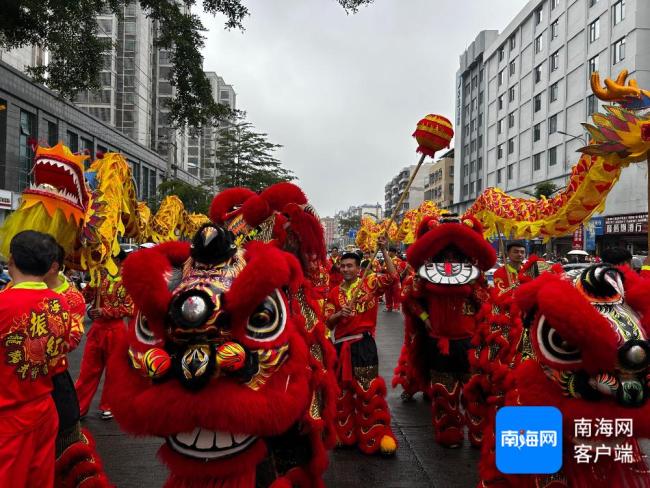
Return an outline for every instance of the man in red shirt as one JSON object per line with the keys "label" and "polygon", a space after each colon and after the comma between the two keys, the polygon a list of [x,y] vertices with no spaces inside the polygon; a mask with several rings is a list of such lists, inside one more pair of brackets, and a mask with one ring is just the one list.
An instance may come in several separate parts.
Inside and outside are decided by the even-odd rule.
{"label": "man in red shirt", "polygon": [[330,256],[329,277],[329,285],[332,287],[339,285],[343,281],[343,276],[339,268],[340,258],[341,256],[338,247],[333,247],[330,252]]}
{"label": "man in red shirt", "polygon": [[493,276],[494,281],[494,285],[497,291],[498,295],[502,295],[514,289],[519,286],[519,272],[522,266],[526,256],[526,251],[524,243],[519,241],[515,241],[508,244],[506,249],[508,261],[502,267],[496,270]]}
{"label": "man in red shirt", "polygon": [[398,447],[390,426],[390,413],[385,399],[386,391],[385,381],[378,374],[378,360],[376,344],[374,338],[379,297],[398,279],[395,268],[386,251],[386,238],[380,238],[378,242],[386,261],[387,274],[370,273],[362,280],[360,273],[361,255],[349,251],[343,254],[339,263],[344,280],[341,284],[332,288],[325,306],[325,314],[338,354],[338,378],[341,394],[337,402],[337,434],[339,443],[343,445],[358,445],[361,451],[370,455],[380,450],[384,454],[393,454]]}
{"label": "man in red shirt", "polygon": [[397,249],[394,247],[390,247],[389,252],[390,260],[392,261],[398,275],[399,279],[395,281],[391,287],[387,288],[385,294],[386,312],[399,311],[400,309],[401,281],[406,272],[407,263],[397,256]]}
{"label": "man in red shirt", "polygon": [[[87,414],[93,397],[96,392],[107,361],[114,347],[119,336],[126,333],[125,319],[133,316],[133,303],[124,286],[119,271],[122,262],[126,257],[126,253],[122,250],[117,259],[118,273],[115,277],[104,273],[98,288],[87,287],[83,293],[86,301],[92,303],[93,307],[87,312],[93,322],[87,335],[87,339],[81,363],[79,376],[75,384],[79,402],[80,413],[82,417]],[[106,389],[103,389],[99,407],[103,419],[111,419],[112,415],[109,404],[105,396]]]}
{"label": "man in red shirt", "polygon": [[51,378],[59,362],[66,352],[70,325],[70,312],[65,298],[48,289],[43,280],[57,255],[57,242],[49,235],[33,231],[22,231],[13,238],[10,245],[9,272],[13,281],[13,286],[0,294],[0,399],[0,487],[52,488],[54,481],[55,442],[58,425],[58,415],[51,396],[52,386]]}

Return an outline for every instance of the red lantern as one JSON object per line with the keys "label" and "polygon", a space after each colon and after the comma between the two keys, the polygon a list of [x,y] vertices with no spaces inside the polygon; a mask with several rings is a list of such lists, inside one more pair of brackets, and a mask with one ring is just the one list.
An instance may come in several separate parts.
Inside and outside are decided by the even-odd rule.
{"label": "red lantern", "polygon": [[449,147],[450,142],[454,134],[452,123],[446,118],[439,115],[429,114],[418,122],[416,129],[413,135],[418,143],[417,152],[433,157],[436,151]]}

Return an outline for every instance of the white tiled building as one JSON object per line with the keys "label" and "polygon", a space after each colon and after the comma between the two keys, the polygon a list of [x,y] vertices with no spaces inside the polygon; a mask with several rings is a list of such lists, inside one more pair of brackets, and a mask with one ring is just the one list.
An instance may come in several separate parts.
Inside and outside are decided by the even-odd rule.
{"label": "white tiled building", "polygon": [[[576,150],[587,142],[581,124],[591,120],[587,117],[603,104],[592,95],[589,80],[591,71],[599,71],[601,78],[614,77],[625,68],[641,87],[650,87],[650,0],[530,0],[506,28],[475,56],[471,66],[461,55],[461,68],[458,73],[456,132],[461,131],[461,140],[456,142],[456,179],[454,204],[459,211],[467,208],[485,186],[496,186],[520,196],[533,191],[537,183],[550,180],[562,187],[579,156]],[[607,215],[647,211],[646,169],[638,165],[625,170],[621,179],[607,200]],[[482,107],[478,101],[476,112],[472,106],[475,93],[484,93]],[[483,31],[479,36],[490,37],[493,31]],[[477,80],[475,90],[472,81],[476,74]],[[478,82],[481,69],[484,74]]]}

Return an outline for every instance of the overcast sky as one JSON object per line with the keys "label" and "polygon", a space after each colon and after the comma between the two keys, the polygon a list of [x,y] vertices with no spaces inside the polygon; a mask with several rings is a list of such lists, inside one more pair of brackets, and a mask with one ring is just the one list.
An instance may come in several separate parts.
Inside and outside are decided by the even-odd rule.
{"label": "overcast sky", "polygon": [[201,16],[206,27],[205,70],[218,72],[236,90],[238,108],[247,111],[249,119],[259,131],[268,133],[270,141],[284,145],[277,155],[299,178],[298,182],[322,216],[332,215],[338,210],[365,203],[384,202],[384,186],[403,166],[417,162],[416,145],[411,135],[419,119],[429,113],[442,114],[453,120],[455,74],[459,65],[459,56],[482,29],[503,29],[525,4],[526,0],[377,0],[354,15],[347,15],[335,0],[244,0],[252,15],[245,20],[246,31],[226,31],[221,17]]}

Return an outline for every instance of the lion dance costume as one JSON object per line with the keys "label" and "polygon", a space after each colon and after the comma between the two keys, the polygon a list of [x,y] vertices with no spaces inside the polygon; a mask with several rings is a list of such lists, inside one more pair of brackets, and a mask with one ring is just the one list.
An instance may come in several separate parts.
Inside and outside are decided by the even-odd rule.
{"label": "lion dance costume", "polygon": [[[332,346],[325,340],[319,308],[309,291],[309,281],[303,276],[303,258],[324,245],[309,230],[318,219],[312,214],[302,192],[292,184],[284,189],[272,187],[258,195],[244,188],[230,189],[216,196],[210,214],[216,224],[205,225],[196,235],[191,246],[184,243],[168,243],[130,255],[124,266],[124,282],[135,303],[136,315],[130,327],[129,339],[108,366],[112,371],[111,398],[116,398],[113,411],[118,422],[130,433],[156,435],[167,439],[159,454],[171,471],[166,487],[322,487],[321,477],[327,466],[327,451],[336,441],[333,428],[335,389]],[[145,269],[159,270],[153,277],[142,275]]]}
{"label": "lion dance costume", "polygon": [[[472,361],[481,372],[479,384],[484,388],[486,422],[480,467],[481,487],[569,487],[576,488],[635,487],[650,486],[650,474],[636,440],[650,435],[647,375],[650,358],[648,331],[650,324],[650,282],[625,268],[619,269],[600,263],[577,273],[566,274],[556,267],[534,279],[520,271],[521,286],[485,316],[475,338],[479,346]],[[557,407],[562,413],[564,424],[564,456],[562,469],[554,475],[503,475],[496,469],[494,425],[496,409],[503,406],[544,405]],[[594,428],[594,436],[589,439],[576,437],[575,422],[580,419],[615,423],[615,419],[632,419],[633,431],[623,434]],[[625,445],[629,453],[627,462],[615,461],[613,444]],[[591,461],[579,464],[574,456],[580,444],[593,444],[585,453]],[[595,446],[610,446],[612,453],[594,459]]]}
{"label": "lion dance costume", "polygon": [[488,270],[496,260],[495,250],[483,237],[481,225],[470,216],[462,219],[449,215],[440,217],[425,217],[420,224],[415,241],[407,251],[407,260],[416,273],[405,281],[403,292],[403,307],[405,318],[405,343],[393,383],[406,385],[410,393],[421,389],[431,398],[434,435],[437,442],[448,447],[460,446],[464,437],[463,427],[467,425],[469,438],[472,444],[479,444],[482,426],[473,421],[471,412],[477,408],[472,402],[465,402],[466,413],[461,412],[461,390],[470,377],[468,358],[471,338],[476,329],[478,313],[489,297],[482,271]]}

